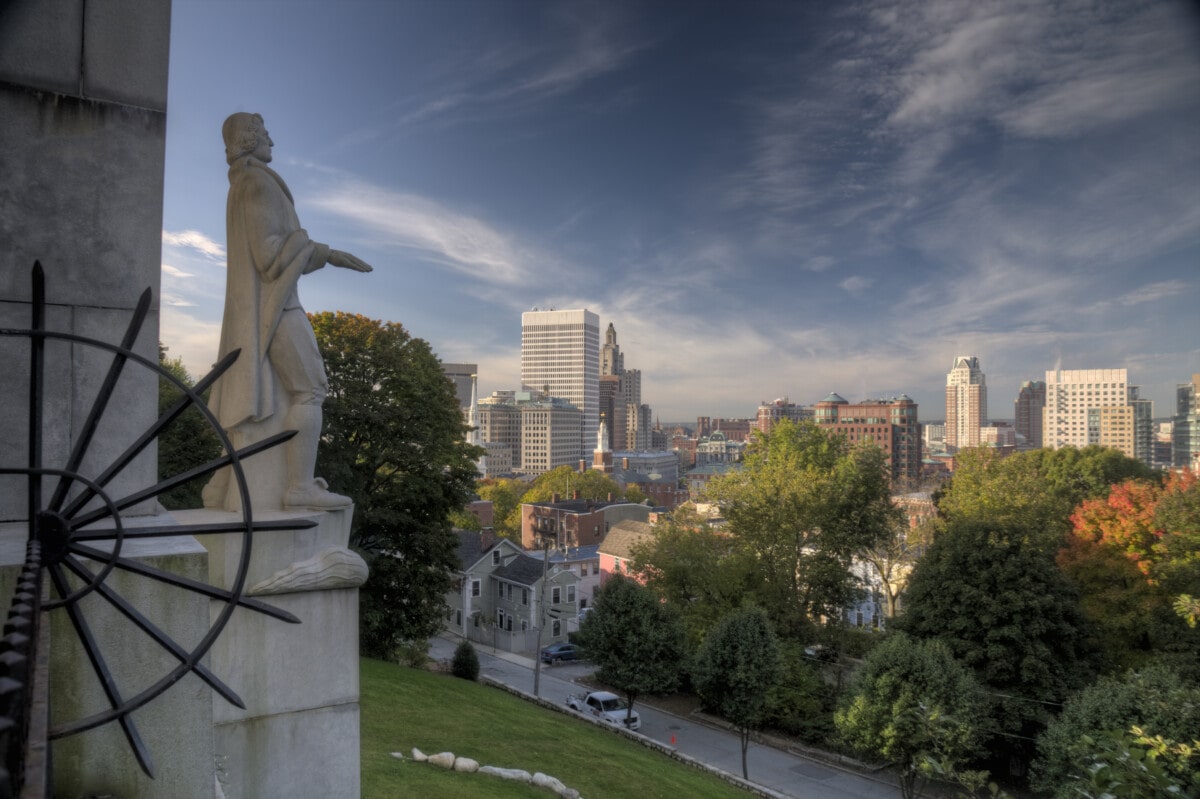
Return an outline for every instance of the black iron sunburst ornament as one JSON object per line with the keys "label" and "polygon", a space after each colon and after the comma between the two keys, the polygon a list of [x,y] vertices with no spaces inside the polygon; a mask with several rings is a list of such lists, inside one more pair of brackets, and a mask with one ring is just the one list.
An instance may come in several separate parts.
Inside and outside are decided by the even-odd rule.
{"label": "black iron sunburst ornament", "polygon": [[[27,477],[28,527],[27,557],[0,644],[0,683],[10,678],[8,694],[23,700],[0,702],[0,737],[22,736],[26,752],[44,750],[45,743],[113,722],[119,724],[143,772],[154,777],[153,760],[130,715],[190,673],[196,675],[231,704],[243,708],[243,700],[201,662],[239,606],[291,623],[300,622],[294,615],[243,594],[254,532],[304,529],[316,525],[308,520],[254,521],[242,460],[286,441],[295,431],[288,431],[236,450],[201,396],[234,362],[239,354],[233,351],[192,388],[133,349],[150,307],[150,289],[143,291],[121,343],[113,344],[79,335],[46,329],[45,277],[40,263],[34,265],[32,277],[32,323],[29,329],[0,329],[0,336],[29,340],[28,460],[23,467],[0,466],[0,474]],[[28,711],[39,702],[36,656],[39,638],[48,635],[49,626],[38,621],[54,611],[67,616],[105,696],[107,708],[40,731]],[[43,464],[44,386],[46,343],[58,340],[111,358],[110,366],[64,464]],[[104,467],[85,475],[83,464],[121,376],[128,367],[147,370],[176,387],[183,395]],[[111,484],[189,408],[197,409],[219,440],[224,454],[206,463],[134,491],[109,492]],[[205,535],[236,534],[243,536],[240,559],[230,587],[220,587],[154,566],[122,554],[123,545],[136,539]],[[227,466],[242,498],[239,520],[195,524],[125,525],[122,512]],[[150,685],[127,697],[112,670],[100,642],[81,599],[93,594],[139,629],[141,641],[121,643],[162,648],[177,664]],[[107,579],[118,571],[223,602],[220,611],[212,614],[207,633],[193,646],[182,645],[117,590]],[[19,786],[27,767],[7,754],[3,768]],[[26,655],[7,655],[24,647]]]}

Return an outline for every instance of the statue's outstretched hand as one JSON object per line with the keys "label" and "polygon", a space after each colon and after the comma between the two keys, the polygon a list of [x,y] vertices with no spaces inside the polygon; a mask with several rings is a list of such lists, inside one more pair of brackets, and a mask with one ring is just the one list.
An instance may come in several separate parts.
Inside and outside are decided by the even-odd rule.
{"label": "statue's outstretched hand", "polygon": [[336,249],[331,249],[327,261],[331,265],[339,267],[351,269],[361,272],[370,272],[374,270],[370,265],[353,255]]}

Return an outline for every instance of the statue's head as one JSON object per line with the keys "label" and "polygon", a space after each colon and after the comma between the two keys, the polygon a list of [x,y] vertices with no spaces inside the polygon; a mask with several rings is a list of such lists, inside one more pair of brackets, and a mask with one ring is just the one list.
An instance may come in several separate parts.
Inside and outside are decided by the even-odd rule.
{"label": "statue's head", "polygon": [[[262,116],[256,113],[237,112],[229,116],[223,124],[222,131],[226,152],[227,163],[231,164],[238,158],[255,153],[263,143],[270,144],[270,139],[265,129]],[[260,160],[270,161],[269,148],[266,148],[267,157]]]}

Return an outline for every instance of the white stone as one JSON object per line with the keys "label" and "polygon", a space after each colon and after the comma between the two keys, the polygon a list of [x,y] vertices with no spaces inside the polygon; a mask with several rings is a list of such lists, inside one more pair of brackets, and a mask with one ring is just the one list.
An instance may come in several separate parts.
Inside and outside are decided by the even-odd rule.
{"label": "white stone", "polygon": [[459,756],[454,759],[453,770],[461,772],[472,773],[478,771],[480,767],[478,761],[468,758]]}
{"label": "white stone", "polygon": [[441,753],[430,755],[427,762],[434,765],[447,769],[453,768],[455,761],[455,755],[451,752],[441,752]]}
{"label": "white stone", "polygon": [[425,762],[428,760],[428,756],[423,753],[422,751],[415,747],[412,750],[412,757],[414,761],[419,762]]}
{"label": "white stone", "polygon": [[369,572],[366,562],[356,553],[345,547],[334,547],[325,550],[306,560],[296,562],[278,571],[266,580],[252,586],[247,593],[253,595],[266,595],[341,588],[357,588],[365,582]]}
{"label": "white stone", "polygon": [[565,785],[558,779],[540,772],[536,772],[532,778],[532,783],[536,786],[548,789],[558,794],[565,789]]}
{"label": "white stone", "polygon": [[479,768],[479,773],[486,774],[504,779],[528,783],[532,782],[532,775],[525,770],[504,768],[486,765]]}
{"label": "white stone", "polygon": [[565,788],[558,794],[564,799],[581,799],[578,790],[571,788]]}
{"label": "white stone", "polygon": [[399,760],[403,760],[406,758],[402,752],[393,752],[389,754],[394,758]]}

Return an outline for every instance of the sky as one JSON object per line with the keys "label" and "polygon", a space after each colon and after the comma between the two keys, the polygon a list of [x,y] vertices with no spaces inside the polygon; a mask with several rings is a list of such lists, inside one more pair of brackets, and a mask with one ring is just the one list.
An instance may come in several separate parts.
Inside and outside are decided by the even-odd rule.
{"label": "sky", "polygon": [[302,278],[299,296],[308,311],[339,310],[400,323],[447,362],[478,363],[480,395],[520,387],[520,314],[534,308],[587,308],[615,327],[626,367],[643,370],[643,399],[663,422],[706,416],[753,417],[760,402],[782,398],[808,405],[835,391],[851,401],[907,394],[919,403],[921,420],[943,419],[945,379],[956,355],[976,355],[986,376],[990,417],[1009,418],[1020,383],[1055,369],[1125,368],[1162,418],[1174,414],[1174,388],[1200,371],[1200,19],[1193,3],[927,0],[920,2],[534,2],[523,0],[362,1],[173,0],[165,174],[161,340],[198,377],[215,361],[224,296],[226,167],[220,128],[233,111],[260,112],[275,144],[273,166],[289,184],[308,234],[373,264],[370,275],[329,267]]}

